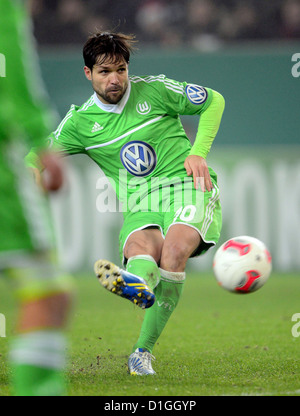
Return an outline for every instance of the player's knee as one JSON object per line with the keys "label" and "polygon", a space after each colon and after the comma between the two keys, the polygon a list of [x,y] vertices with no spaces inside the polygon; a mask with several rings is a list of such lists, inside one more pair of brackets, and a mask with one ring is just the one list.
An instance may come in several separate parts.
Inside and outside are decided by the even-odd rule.
{"label": "player's knee", "polygon": [[125,245],[124,252],[125,257],[128,259],[134,256],[141,255],[148,255],[152,256],[155,260],[156,261],[158,261],[160,257],[160,252],[159,248],[154,246],[145,240],[137,239],[139,240],[134,240],[129,242]]}
{"label": "player's knee", "polygon": [[172,241],[164,245],[163,249],[160,263],[162,268],[169,271],[174,272],[183,272],[185,269],[186,263],[190,255],[190,252],[188,247],[180,242],[176,241]]}
{"label": "player's knee", "polygon": [[124,254],[126,258],[129,258],[137,255],[144,254],[146,247],[145,249],[145,244],[141,241],[131,241],[126,244],[124,250]]}
{"label": "player's knee", "polygon": [[21,302],[21,309],[19,326],[19,330],[22,332],[38,328],[43,329],[54,328],[61,329],[65,328],[68,321],[73,300],[73,296],[71,292],[62,292],[48,295],[48,296],[29,300]]}
{"label": "player's knee", "polygon": [[43,267],[29,268],[28,270],[18,269],[13,269],[9,271],[9,275],[13,278],[16,284],[15,291],[15,295],[19,303],[24,306],[29,305],[38,307],[37,311],[44,309],[49,311],[50,316],[53,312],[53,317],[57,313],[63,316],[69,308],[75,293],[75,286],[73,277],[68,274],[62,273],[51,267],[48,270],[46,263]]}
{"label": "player's knee", "polygon": [[19,323],[19,327],[20,331],[27,331],[36,328],[59,328],[63,329],[67,324],[75,294],[75,287],[73,277],[67,274],[54,273],[49,279],[38,278],[28,279],[24,279],[16,294],[19,300],[21,307],[21,319]]}

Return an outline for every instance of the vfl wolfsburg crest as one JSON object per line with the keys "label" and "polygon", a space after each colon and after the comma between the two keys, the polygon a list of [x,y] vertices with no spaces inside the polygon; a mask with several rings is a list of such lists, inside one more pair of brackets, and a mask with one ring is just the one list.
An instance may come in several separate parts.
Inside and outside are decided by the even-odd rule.
{"label": "vfl wolfsburg crest", "polygon": [[151,110],[151,104],[150,104],[146,101],[139,101],[136,106],[136,109],[139,114],[143,115],[148,114]]}
{"label": "vfl wolfsburg crest", "polygon": [[152,147],[148,144],[144,142],[140,141],[131,141],[123,146],[120,153],[120,157],[123,165],[127,170],[130,173],[135,176],[146,176],[150,174],[155,168],[157,161],[156,153]]}

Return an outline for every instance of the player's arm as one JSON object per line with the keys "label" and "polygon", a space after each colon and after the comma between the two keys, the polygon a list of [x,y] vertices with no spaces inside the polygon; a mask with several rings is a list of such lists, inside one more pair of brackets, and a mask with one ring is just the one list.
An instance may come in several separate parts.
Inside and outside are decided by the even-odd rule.
{"label": "player's arm", "polygon": [[209,104],[201,114],[196,137],[194,144],[191,149],[190,154],[186,159],[184,165],[189,176],[193,175],[195,188],[198,189],[199,185],[202,191],[209,190],[207,191],[212,191],[212,184],[206,160],[206,158],[210,150],[215,137],[219,129],[220,124],[225,105],[225,101],[222,95],[215,91],[211,90],[211,100]]}
{"label": "player's arm", "polygon": [[[71,106],[70,110],[54,132],[51,133],[45,143],[47,142],[47,149],[57,156],[57,162],[62,164],[61,159],[64,156],[86,152],[78,137],[75,119],[76,117],[76,111],[75,106]],[[32,148],[25,158],[26,165],[32,172],[35,178],[36,183],[42,186],[45,182],[43,176],[44,170],[51,174],[51,170],[55,165],[51,163],[52,159],[44,156],[46,154],[39,155],[39,148]]]}
{"label": "player's arm", "polygon": [[185,162],[185,166],[188,175],[193,175],[196,190],[200,186],[203,191],[212,189],[212,185],[206,161],[206,159],[219,128],[225,105],[225,101],[222,95],[211,89],[188,83],[175,81],[161,75],[161,82],[157,85],[160,89],[160,93],[164,98],[163,103],[167,113],[173,115],[196,115],[200,117],[196,138],[189,155]]}
{"label": "player's arm", "polygon": [[211,89],[212,98],[209,104],[201,114],[197,132],[194,144],[190,152],[190,155],[195,155],[203,157],[205,160],[210,150],[215,137],[216,137],[221,121],[225,106],[225,100],[221,94]]}

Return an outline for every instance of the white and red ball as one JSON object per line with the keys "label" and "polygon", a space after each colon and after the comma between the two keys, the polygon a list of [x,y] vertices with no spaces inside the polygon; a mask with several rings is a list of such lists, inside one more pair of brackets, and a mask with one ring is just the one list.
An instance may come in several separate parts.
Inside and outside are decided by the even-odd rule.
{"label": "white and red ball", "polygon": [[254,292],[260,288],[265,284],[271,273],[272,267],[272,259],[270,253],[263,242],[253,237],[247,236],[238,236],[230,239],[220,246],[214,257],[213,264],[213,270],[218,284],[223,288],[231,292],[242,294]]}

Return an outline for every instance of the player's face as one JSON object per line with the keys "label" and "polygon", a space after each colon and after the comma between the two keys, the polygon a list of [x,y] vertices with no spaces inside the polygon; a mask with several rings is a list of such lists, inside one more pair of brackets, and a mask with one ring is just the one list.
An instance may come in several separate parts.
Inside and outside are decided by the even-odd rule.
{"label": "player's face", "polygon": [[108,62],[104,61],[103,63],[94,65],[92,72],[88,67],[84,67],[84,69],[86,76],[92,83],[93,88],[97,95],[100,100],[105,104],[117,104],[121,100],[125,93],[128,86],[128,65],[125,61],[113,62]]}

